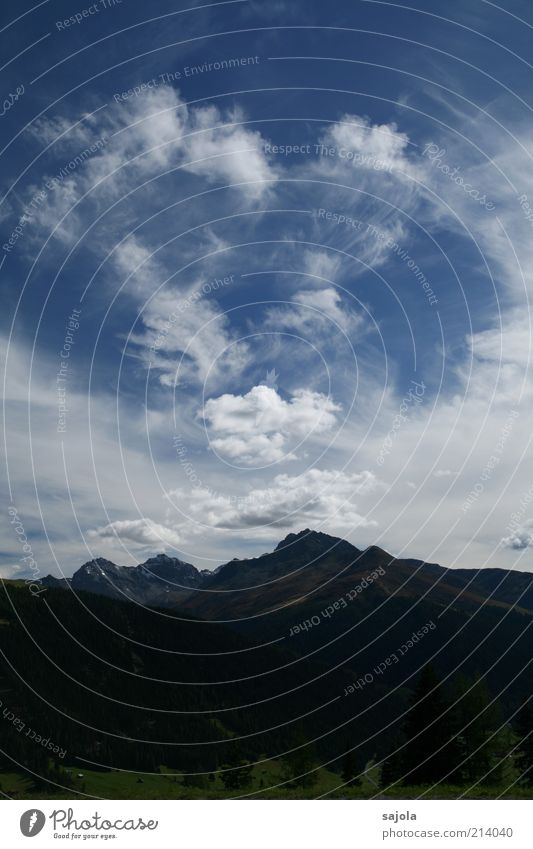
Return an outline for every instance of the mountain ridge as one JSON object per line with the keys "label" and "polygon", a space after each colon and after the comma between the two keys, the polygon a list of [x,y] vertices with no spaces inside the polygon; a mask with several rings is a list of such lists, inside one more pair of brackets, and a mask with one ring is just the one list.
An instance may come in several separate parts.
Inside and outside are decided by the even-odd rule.
{"label": "mountain ridge", "polygon": [[86,562],[69,578],[58,579],[50,575],[41,580],[44,586],[91,592],[146,605],[178,608],[189,615],[216,621],[225,621],[229,612],[237,619],[245,619],[299,605],[324,604],[350,590],[354,583],[377,570],[381,573],[359,602],[359,608],[379,604],[386,597],[430,598],[432,602],[443,607],[452,604],[471,610],[482,604],[517,608],[520,612],[533,613],[533,575],[526,572],[507,572],[501,569],[448,569],[437,564],[411,558],[397,558],[373,544],[362,550],[346,540],[307,528],[297,533],[290,533],[271,551],[257,557],[231,560],[212,571],[202,570],[178,558],[160,553],[135,566],[120,566],[104,558],[98,557]]}

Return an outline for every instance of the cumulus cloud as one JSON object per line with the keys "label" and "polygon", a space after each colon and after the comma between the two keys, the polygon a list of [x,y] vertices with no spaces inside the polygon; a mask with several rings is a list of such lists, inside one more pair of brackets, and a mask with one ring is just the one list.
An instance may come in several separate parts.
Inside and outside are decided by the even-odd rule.
{"label": "cumulus cloud", "polygon": [[5,563],[7,564],[0,564],[0,579],[4,580],[20,578],[22,570],[20,566],[16,564],[13,565]]}
{"label": "cumulus cloud", "polygon": [[223,456],[247,465],[264,464],[276,462],[282,459],[294,459],[294,455],[290,450],[290,441],[305,439],[309,436],[323,434],[333,429],[337,423],[337,414],[342,408],[324,394],[304,389],[296,390],[289,401],[285,401],[273,387],[260,384],[244,395],[225,394],[208,400],[204,407],[202,414],[208,428],[212,447]]}
{"label": "cumulus cloud", "polygon": [[258,434],[247,437],[231,436],[213,439],[209,442],[217,452],[227,460],[248,466],[254,466],[258,464],[273,464],[282,460],[291,461],[296,459],[296,454],[287,451],[286,444],[286,437],[282,434],[278,432],[271,434]]}
{"label": "cumulus cloud", "polygon": [[533,546],[533,520],[525,521],[523,525],[519,526],[506,537],[502,538],[501,542],[504,547],[516,550],[522,550]]}
{"label": "cumulus cloud", "polygon": [[131,520],[118,520],[101,527],[87,531],[90,539],[110,540],[121,543],[132,543],[144,547],[150,547],[167,548],[177,546],[180,542],[180,537],[177,531],[146,518]]}
{"label": "cumulus cloud", "polygon": [[176,499],[177,504],[187,503],[189,520],[208,525],[215,529],[258,529],[267,535],[275,537],[280,529],[300,528],[303,523],[328,527],[339,532],[353,528],[375,526],[376,522],[362,515],[353,499],[358,496],[362,497],[379,487],[378,479],[369,470],[358,473],[345,473],[314,468],[297,477],[284,474],[277,475],[270,486],[251,490],[246,497],[238,499],[216,493],[202,486],[186,494],[179,489],[167,493],[170,499]]}

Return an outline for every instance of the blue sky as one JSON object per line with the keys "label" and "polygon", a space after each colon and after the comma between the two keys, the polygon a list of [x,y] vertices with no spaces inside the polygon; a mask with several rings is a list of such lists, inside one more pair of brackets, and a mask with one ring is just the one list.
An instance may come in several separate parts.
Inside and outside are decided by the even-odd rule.
{"label": "blue sky", "polygon": [[[533,202],[531,79],[531,11],[525,2],[428,2],[418,8],[380,2],[296,2],[170,3],[60,3],[51,1],[2,13],[3,92],[0,339],[5,367],[5,450],[8,489],[40,571],[67,574],[97,554],[130,565],[162,550],[208,569],[234,556],[261,554],[289,532],[311,527],[348,538],[360,547],[376,543],[398,555],[415,556],[450,566],[529,568],[533,526],[530,463],[531,380],[529,375]],[[8,511],[3,520],[1,576],[28,574]]]}

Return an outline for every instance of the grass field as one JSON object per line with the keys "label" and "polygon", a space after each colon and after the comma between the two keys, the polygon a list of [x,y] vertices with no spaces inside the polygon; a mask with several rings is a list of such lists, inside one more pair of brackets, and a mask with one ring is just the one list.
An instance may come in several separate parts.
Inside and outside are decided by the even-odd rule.
{"label": "grass field", "polygon": [[[0,786],[2,798],[35,799],[95,798],[108,799],[222,799],[226,798],[287,799],[313,799],[319,797],[345,799],[368,799],[376,796],[377,789],[371,775],[363,780],[360,786],[352,788],[340,787],[342,781],[338,775],[325,769],[318,770],[315,785],[305,788],[292,786],[284,782],[281,765],[273,761],[255,766],[247,786],[238,790],[226,790],[220,775],[204,776],[193,780],[204,786],[191,786],[185,783],[183,778],[162,767],[159,774],[142,774],[116,771],[102,772],[66,765],[64,769],[66,783],[71,782],[71,786],[64,789],[58,787],[56,792],[38,790],[30,779],[14,772],[0,772]],[[533,787],[477,787],[468,789],[445,785],[430,789],[422,787],[399,787],[384,793],[379,792],[379,798],[392,800],[421,798],[434,799],[495,799],[499,798],[518,799],[533,799]]]}

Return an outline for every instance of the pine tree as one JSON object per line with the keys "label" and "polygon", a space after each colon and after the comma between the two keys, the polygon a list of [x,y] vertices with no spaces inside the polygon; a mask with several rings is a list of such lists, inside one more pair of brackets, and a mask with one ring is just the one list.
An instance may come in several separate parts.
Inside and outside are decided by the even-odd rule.
{"label": "pine tree", "polygon": [[501,709],[498,703],[492,702],[485,679],[479,676],[472,680],[461,676],[456,681],[456,695],[457,703],[454,709],[455,732],[459,753],[458,765],[453,776],[454,781],[462,785],[478,782],[495,784],[500,781],[506,758],[511,746],[509,730],[503,722]]}
{"label": "pine tree", "polygon": [[445,779],[450,768],[450,762],[454,759],[456,746],[452,738],[452,724],[447,701],[444,695],[442,685],[433,667],[428,666],[423,669],[414,692],[409,712],[406,718],[403,730],[406,742],[399,754],[399,761],[387,767],[393,773],[401,772],[404,785],[425,785],[439,783]]}
{"label": "pine tree", "polygon": [[283,766],[282,774],[282,778],[295,786],[304,787],[311,787],[316,783],[318,775],[315,769],[316,761],[313,745],[305,742],[305,737],[302,731],[298,730],[294,737],[294,749],[286,755],[282,762]]}
{"label": "pine tree", "polygon": [[238,769],[225,767],[225,771],[221,773],[222,781],[227,791],[231,791],[243,789],[249,785],[252,777],[253,769],[253,765],[247,762],[242,761],[241,765]]}
{"label": "pine tree", "polygon": [[392,742],[390,754],[384,760],[381,768],[380,779],[380,788],[383,789],[391,788],[396,784],[401,782],[402,774],[402,761],[403,751],[400,747],[404,741],[400,735],[397,735]]}
{"label": "pine tree", "polygon": [[342,759],[342,777],[344,784],[350,787],[361,786],[361,778],[357,775],[358,771],[357,760],[354,751],[349,748],[349,744],[347,744],[344,755]]}
{"label": "pine tree", "polygon": [[207,789],[207,777],[203,774],[189,774],[184,776],[183,783],[184,787],[190,788],[203,789]]}
{"label": "pine tree", "polygon": [[533,784],[533,710],[530,703],[527,703],[517,715],[515,723],[515,728],[518,739],[517,746],[515,752],[515,764],[521,775],[520,782],[527,785]]}

